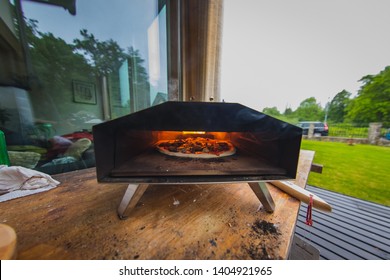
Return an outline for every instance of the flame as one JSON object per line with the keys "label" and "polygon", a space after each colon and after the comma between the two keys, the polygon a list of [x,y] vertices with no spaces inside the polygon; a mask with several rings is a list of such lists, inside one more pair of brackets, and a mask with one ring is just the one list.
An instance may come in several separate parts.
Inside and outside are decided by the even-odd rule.
{"label": "flame", "polygon": [[183,136],[184,135],[193,134],[200,134],[198,135],[206,134],[206,132],[204,131],[182,131]]}

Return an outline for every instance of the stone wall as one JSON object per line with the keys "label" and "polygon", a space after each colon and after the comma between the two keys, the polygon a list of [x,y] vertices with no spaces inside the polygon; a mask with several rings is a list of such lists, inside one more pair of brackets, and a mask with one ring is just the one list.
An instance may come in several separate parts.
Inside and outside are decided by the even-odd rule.
{"label": "stone wall", "polygon": [[[349,143],[365,144],[369,144],[369,142],[367,138],[355,138],[343,137],[325,136],[313,136],[310,140],[322,141],[327,142],[339,142],[346,143],[351,144]],[[307,135],[305,135],[304,134],[303,139],[309,139]]]}
{"label": "stone wall", "polygon": [[339,142],[346,143],[351,145],[356,144],[367,144],[383,146],[390,146],[390,141],[382,137],[381,138],[381,133],[382,123],[370,123],[368,134],[368,138],[355,138],[347,137],[325,136],[315,136],[313,133],[313,127],[310,132],[310,128],[308,135],[303,135],[303,139],[307,139],[320,141],[331,142]]}
{"label": "stone wall", "polygon": [[[346,143],[351,145],[356,144],[371,144],[368,138],[354,138],[342,137],[322,136],[315,136],[310,139],[311,140],[317,141],[332,142],[337,142]],[[383,138],[381,138],[373,145],[384,146],[389,146],[390,148],[390,141]],[[303,139],[309,139],[308,137],[307,135],[303,135]]]}

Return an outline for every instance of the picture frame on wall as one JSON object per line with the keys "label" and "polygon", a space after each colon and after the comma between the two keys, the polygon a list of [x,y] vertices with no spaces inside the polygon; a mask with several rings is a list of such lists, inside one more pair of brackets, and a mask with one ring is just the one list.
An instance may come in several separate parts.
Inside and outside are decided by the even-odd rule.
{"label": "picture frame on wall", "polygon": [[72,81],[73,93],[73,98],[75,103],[81,103],[95,105],[97,104],[96,92],[96,88],[94,83],[87,82],[75,80]]}

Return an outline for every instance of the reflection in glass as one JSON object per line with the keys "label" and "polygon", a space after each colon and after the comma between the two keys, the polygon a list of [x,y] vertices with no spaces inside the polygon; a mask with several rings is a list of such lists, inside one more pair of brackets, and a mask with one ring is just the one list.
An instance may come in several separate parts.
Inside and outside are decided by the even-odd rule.
{"label": "reflection in glass", "polygon": [[[9,150],[20,152],[33,152],[41,155],[33,167],[50,174],[94,166],[93,143],[91,129],[94,124],[119,117],[164,102],[168,100],[167,63],[167,15],[165,1],[159,0],[117,0],[113,1],[97,0],[77,0],[74,7],[62,7],[40,3],[48,1],[20,1],[21,5],[18,10],[19,1],[9,2],[9,24],[16,35],[21,31],[17,38],[23,46],[23,38],[27,49],[28,86],[22,88],[9,84],[0,87],[0,130],[4,131]],[[17,13],[24,15],[17,24]],[[14,164],[23,166],[23,161]]]}

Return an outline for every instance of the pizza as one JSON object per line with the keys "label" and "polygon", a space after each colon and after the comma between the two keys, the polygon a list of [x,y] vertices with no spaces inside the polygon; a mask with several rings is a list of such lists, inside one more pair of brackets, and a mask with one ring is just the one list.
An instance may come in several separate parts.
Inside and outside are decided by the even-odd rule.
{"label": "pizza", "polygon": [[209,138],[197,137],[189,137],[187,138],[171,140],[161,140],[156,143],[156,149],[160,152],[167,155],[179,157],[194,158],[213,158],[224,157],[229,156],[235,154],[236,150],[234,146],[228,141],[224,140],[218,140]]}

